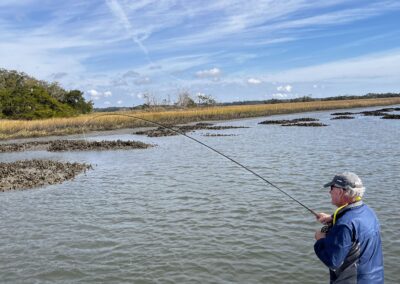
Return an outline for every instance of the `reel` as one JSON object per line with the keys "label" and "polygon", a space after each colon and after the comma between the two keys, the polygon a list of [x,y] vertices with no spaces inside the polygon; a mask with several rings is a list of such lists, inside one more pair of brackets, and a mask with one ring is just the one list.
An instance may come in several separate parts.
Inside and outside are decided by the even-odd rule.
{"label": "reel", "polygon": [[329,223],[325,225],[321,228],[320,232],[321,231],[323,233],[328,234],[333,225],[332,223]]}

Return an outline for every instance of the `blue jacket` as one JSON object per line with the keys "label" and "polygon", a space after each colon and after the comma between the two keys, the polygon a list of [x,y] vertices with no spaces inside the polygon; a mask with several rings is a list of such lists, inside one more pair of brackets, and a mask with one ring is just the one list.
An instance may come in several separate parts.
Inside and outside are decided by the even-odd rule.
{"label": "blue jacket", "polygon": [[359,201],[343,208],[337,213],[336,222],[329,231],[326,237],[319,240],[315,243],[314,248],[315,252],[318,257],[330,270],[330,283],[363,283],[361,284],[372,283],[377,284],[384,283],[383,260],[380,232],[380,226],[377,218],[373,210],[366,205]]}

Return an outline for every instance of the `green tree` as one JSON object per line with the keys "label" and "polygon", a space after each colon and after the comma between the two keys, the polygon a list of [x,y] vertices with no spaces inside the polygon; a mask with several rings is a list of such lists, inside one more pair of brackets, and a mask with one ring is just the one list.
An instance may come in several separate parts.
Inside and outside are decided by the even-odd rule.
{"label": "green tree", "polygon": [[83,92],[79,90],[72,90],[67,93],[66,93],[61,101],[67,104],[77,111],[79,113],[83,113],[83,114],[92,112],[93,110],[93,103],[92,101],[86,102],[83,96]]}
{"label": "green tree", "polygon": [[31,119],[55,117],[70,116],[93,111],[93,103],[90,101],[86,102],[81,91],[77,90],[67,91],[62,88],[57,82],[50,83],[33,78],[24,73],[13,70],[0,69],[0,118],[25,119]]}
{"label": "green tree", "polygon": [[210,95],[202,94],[203,93],[198,93],[197,96],[199,105],[214,105],[216,104],[216,100]]}
{"label": "green tree", "polygon": [[3,90],[0,92],[1,100],[0,108],[2,117],[17,119],[29,119],[27,120],[55,117],[71,116],[76,114],[76,112],[73,108],[58,101],[49,95],[47,91],[42,87],[34,87],[29,90],[25,88],[18,88],[12,91],[10,90]]}

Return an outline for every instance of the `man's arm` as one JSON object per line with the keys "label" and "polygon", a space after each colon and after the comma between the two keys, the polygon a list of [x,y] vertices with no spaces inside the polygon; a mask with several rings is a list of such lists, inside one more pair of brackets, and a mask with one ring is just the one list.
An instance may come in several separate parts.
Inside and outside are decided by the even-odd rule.
{"label": "man's arm", "polygon": [[351,248],[352,244],[352,230],[345,225],[334,225],[325,238],[321,238],[317,240],[314,246],[315,253],[322,262],[331,269],[336,269],[340,267],[343,263]]}

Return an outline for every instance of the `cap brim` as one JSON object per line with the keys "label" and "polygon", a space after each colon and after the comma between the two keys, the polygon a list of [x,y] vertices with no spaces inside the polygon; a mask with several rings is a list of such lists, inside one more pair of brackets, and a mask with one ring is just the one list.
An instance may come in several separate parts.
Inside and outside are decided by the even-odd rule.
{"label": "cap brim", "polygon": [[334,185],[334,181],[333,183],[332,181],[328,183],[323,186],[324,188],[329,187],[333,185]]}

